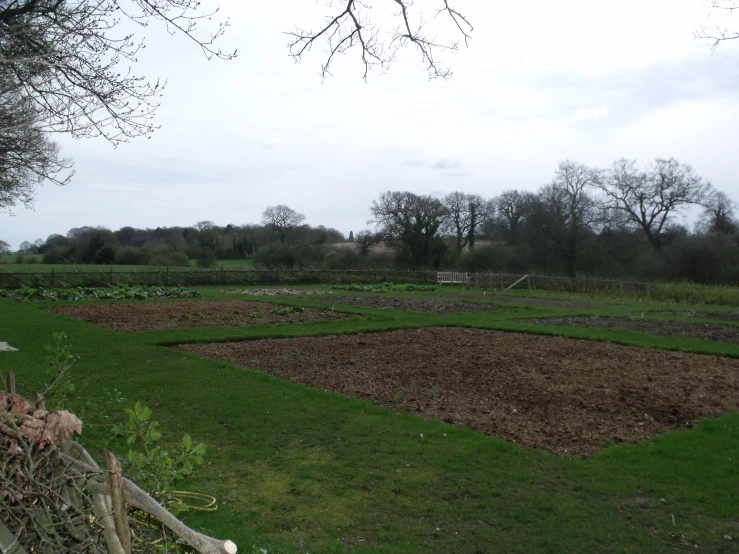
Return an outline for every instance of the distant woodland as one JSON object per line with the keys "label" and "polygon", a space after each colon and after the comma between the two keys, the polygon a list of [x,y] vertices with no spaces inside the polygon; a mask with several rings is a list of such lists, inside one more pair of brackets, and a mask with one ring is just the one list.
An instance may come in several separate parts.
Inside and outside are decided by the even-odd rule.
{"label": "distant woodland", "polygon": [[[571,161],[560,162],[550,183],[533,192],[508,190],[491,199],[455,191],[440,199],[404,191],[387,191],[371,203],[367,228],[352,230],[347,236],[335,229],[307,224],[303,215],[284,204],[266,208],[260,223],[222,226],[205,220],[189,227],[158,227],[154,229],[81,227],[21,245],[17,255],[43,254],[43,263],[115,264],[211,267],[220,260],[249,259],[262,268],[347,268],[380,267],[427,268],[441,267],[475,271],[533,272],[574,276],[581,275],[648,280],[687,280],[711,284],[739,282],[739,228],[734,201],[700,177],[691,167],[674,159],[658,159],[644,167],[623,158],[604,171]],[[689,208],[700,215],[691,229],[679,223],[680,217]],[[10,251],[9,244],[0,242],[0,250]]]}

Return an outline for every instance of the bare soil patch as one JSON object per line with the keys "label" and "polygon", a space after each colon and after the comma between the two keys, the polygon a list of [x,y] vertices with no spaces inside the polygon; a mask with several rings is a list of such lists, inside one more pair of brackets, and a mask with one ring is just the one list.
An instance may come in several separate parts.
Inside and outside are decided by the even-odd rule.
{"label": "bare soil patch", "polygon": [[703,319],[711,319],[727,321],[739,321],[739,312],[700,312],[685,310],[681,311],[664,311],[648,312],[652,315],[663,315],[685,317],[693,317]]}
{"label": "bare soil patch", "polygon": [[440,301],[428,299],[419,299],[399,298],[384,296],[336,296],[331,300],[337,304],[350,305],[372,308],[417,312],[434,313],[478,312],[493,311],[502,311],[502,307],[489,304],[478,304],[466,302],[458,302]]}
{"label": "bare soil patch", "polygon": [[230,343],[179,346],[182,350],[251,367],[307,385],[350,395],[428,418],[462,425],[530,447],[568,456],[592,455],[602,448],[604,441],[636,441],[668,430],[692,426],[698,419],[739,409],[739,360],[637,348],[563,338],[459,328],[431,328],[367,334],[249,341]]}
{"label": "bare soil patch", "polygon": [[712,324],[695,323],[678,321],[642,319],[634,319],[615,317],[578,316],[576,317],[529,319],[521,319],[517,322],[525,323],[594,328],[619,329],[665,336],[681,336],[706,340],[739,344],[739,327],[723,326]]}
{"label": "bare soil patch", "polygon": [[110,328],[123,332],[134,332],[180,328],[192,328],[258,325],[282,323],[299,323],[320,320],[335,320],[351,317],[346,314],[307,308],[302,313],[270,313],[276,310],[282,310],[285,306],[261,302],[235,301],[191,301],[189,302],[133,303],[90,305],[52,308],[52,311],[77,318],[102,327]]}
{"label": "bare soil patch", "polygon": [[580,300],[524,297],[518,296],[509,296],[501,294],[490,294],[483,295],[481,291],[477,293],[463,293],[458,296],[484,301],[499,303],[512,303],[526,305],[569,308],[573,309],[590,308],[601,306],[608,301],[595,302]]}

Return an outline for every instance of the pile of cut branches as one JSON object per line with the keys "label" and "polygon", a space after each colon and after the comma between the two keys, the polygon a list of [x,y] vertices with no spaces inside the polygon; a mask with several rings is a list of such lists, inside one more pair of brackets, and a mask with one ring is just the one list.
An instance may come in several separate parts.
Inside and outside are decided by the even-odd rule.
{"label": "pile of cut branches", "polygon": [[[115,455],[106,450],[106,469],[102,469],[85,448],[73,439],[82,432],[82,421],[67,410],[47,412],[43,395],[39,394],[33,402],[15,393],[15,377],[10,373],[0,392],[0,552],[16,554],[57,554],[61,553],[124,554],[168,551],[167,547],[162,548],[163,534],[201,554],[235,554],[237,550],[234,542],[214,539],[194,531],[179,520],[151,496],[121,474],[121,466]],[[130,517],[137,512],[145,517]]]}

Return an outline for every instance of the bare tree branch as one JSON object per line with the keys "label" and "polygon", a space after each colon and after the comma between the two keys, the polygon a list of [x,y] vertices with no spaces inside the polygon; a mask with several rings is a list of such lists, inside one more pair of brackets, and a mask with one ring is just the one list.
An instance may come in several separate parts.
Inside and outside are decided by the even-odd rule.
{"label": "bare tree branch", "polygon": [[[367,14],[376,4],[365,0],[347,0],[341,3],[341,11],[325,18],[324,24],[315,30],[298,27],[293,31],[285,33],[293,39],[288,45],[291,57],[297,62],[301,61],[317,42],[322,41],[326,47],[326,58],[322,65],[321,75],[324,79],[331,74],[331,67],[337,55],[346,53],[354,47],[358,48],[364,70],[363,77],[366,81],[372,70],[386,72],[394,61],[399,50],[413,44],[418,50],[431,78],[450,78],[451,70],[439,63],[437,51],[457,51],[459,42],[453,41],[441,42],[425,33],[423,20],[420,14],[415,20],[412,12],[413,0],[385,0],[386,4],[394,3],[399,10],[389,17],[398,21],[395,29],[389,30],[382,28],[372,21]],[[448,4],[450,0],[442,0],[443,6],[437,10],[436,15],[447,13],[468,47],[473,28],[465,16]],[[328,2],[330,8],[334,2]]]}
{"label": "bare tree branch", "polygon": [[[711,50],[714,51],[722,42],[739,39],[739,30],[731,30],[723,25],[717,25],[712,29],[707,28],[706,25],[701,25],[700,29],[694,32],[695,37],[699,39],[711,41]],[[739,0],[711,0],[711,7],[714,12],[724,16],[728,15],[732,15],[735,11],[739,11]]]}

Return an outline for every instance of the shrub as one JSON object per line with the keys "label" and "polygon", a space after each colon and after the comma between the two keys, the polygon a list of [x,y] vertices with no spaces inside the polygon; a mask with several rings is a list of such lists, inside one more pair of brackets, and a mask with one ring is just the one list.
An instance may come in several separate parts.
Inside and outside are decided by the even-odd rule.
{"label": "shrub", "polygon": [[106,245],[99,250],[98,251],[95,257],[95,263],[109,265],[115,262],[116,255],[116,251],[114,247],[110,245]]}
{"label": "shrub", "polygon": [[149,265],[176,267],[190,267],[190,260],[184,253],[172,251],[167,253],[157,255],[152,258]]}
{"label": "shrub", "polygon": [[209,248],[201,248],[198,252],[196,258],[196,263],[197,267],[208,268],[213,266],[217,263],[217,258],[214,252]]}

